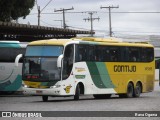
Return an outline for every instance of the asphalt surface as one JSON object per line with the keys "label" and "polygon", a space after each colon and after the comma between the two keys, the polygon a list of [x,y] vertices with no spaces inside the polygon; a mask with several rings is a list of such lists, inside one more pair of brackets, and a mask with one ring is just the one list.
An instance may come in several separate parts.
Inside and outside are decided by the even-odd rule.
{"label": "asphalt surface", "polygon": [[[114,95],[109,99],[94,99],[92,95],[84,96],[80,96],[80,100],[79,101],[75,101],[74,102],[73,97],[49,97],[49,98],[48,102],[42,102],[42,98],[39,96],[33,96],[13,95],[9,95],[11,96],[5,95],[1,95],[0,98],[0,111],[50,111],[100,111],[109,111],[113,112],[118,111],[160,111],[160,88],[158,82],[155,82],[155,87],[153,92],[148,93],[144,93],[138,98],[121,98],[120,99],[118,95]],[[97,117],[86,117],[88,118],[82,117],[78,117],[75,119],[81,119],[79,120],[87,119],[91,119],[93,120],[97,118],[100,119],[106,119],[102,117],[101,118]],[[141,117],[138,119],[149,119],[148,117]],[[110,120],[119,118],[117,117],[115,118],[109,117]],[[137,119],[137,117],[132,117],[132,118],[128,118],[130,119]],[[62,119],[60,115],[58,118],[53,118],[56,119]],[[160,118],[154,117],[150,119],[159,119]],[[63,120],[67,119],[69,117],[64,117]],[[74,119],[74,117],[68,116],[72,119]],[[123,112],[119,114],[125,114],[125,112]],[[50,116],[48,119],[52,119]],[[125,118],[122,119],[129,119],[127,118],[129,117]],[[41,118],[35,118],[38,119],[43,119]],[[29,118],[32,119],[34,118]]]}

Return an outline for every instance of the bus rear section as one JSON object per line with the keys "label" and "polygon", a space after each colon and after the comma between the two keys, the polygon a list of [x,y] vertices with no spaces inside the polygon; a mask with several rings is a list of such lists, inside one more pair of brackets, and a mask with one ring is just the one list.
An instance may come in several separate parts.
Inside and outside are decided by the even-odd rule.
{"label": "bus rear section", "polygon": [[[77,76],[81,77],[85,81],[85,86],[89,86],[85,88],[85,95],[86,91],[90,91],[87,94],[94,94],[95,99],[96,98],[107,98],[111,96],[111,94],[117,94],[121,97],[139,97],[141,93],[153,91],[154,87],[154,81],[155,69],[154,50],[152,45],[145,43],[97,43],[96,45],[95,41],[92,45],[90,42],[83,42],[83,43],[76,45],[76,54],[75,58],[76,62],[75,64],[77,65],[75,69],[78,71],[80,71]],[[84,71],[89,71],[89,73],[85,73]]]}
{"label": "bus rear section", "polygon": [[21,85],[22,87],[22,61],[20,61],[19,66],[20,67],[15,67],[15,59],[18,54],[23,54],[25,53],[26,43],[21,43],[18,41],[1,41],[0,44],[0,76],[0,93],[3,94],[11,94],[18,91],[19,92],[21,91],[22,93]]}

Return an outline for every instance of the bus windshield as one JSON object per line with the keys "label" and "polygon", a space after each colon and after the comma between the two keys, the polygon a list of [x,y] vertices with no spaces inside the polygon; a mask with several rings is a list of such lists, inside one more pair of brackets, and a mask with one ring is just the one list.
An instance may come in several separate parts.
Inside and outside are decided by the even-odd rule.
{"label": "bus windshield", "polygon": [[46,82],[47,81],[60,80],[60,69],[57,68],[57,60],[58,56],[62,54],[63,50],[63,46],[28,46],[26,52],[23,67],[23,80],[40,81],[42,81]]}
{"label": "bus windshield", "polygon": [[26,50],[26,55],[24,56],[35,56],[33,57],[40,56],[55,57],[57,57],[62,54],[63,50],[63,46],[28,46]]}

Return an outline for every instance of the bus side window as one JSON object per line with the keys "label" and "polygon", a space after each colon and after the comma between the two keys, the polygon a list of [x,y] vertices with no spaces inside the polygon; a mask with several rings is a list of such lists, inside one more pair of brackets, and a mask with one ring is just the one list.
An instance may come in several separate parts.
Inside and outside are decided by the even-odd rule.
{"label": "bus side window", "polygon": [[75,62],[86,61],[87,61],[87,45],[86,45],[80,44],[82,45],[76,45],[75,58]]}
{"label": "bus side window", "polygon": [[95,47],[93,46],[88,46],[88,61],[96,61],[96,60]]}
{"label": "bus side window", "polygon": [[119,47],[113,47],[115,46],[111,47],[110,48],[110,58],[111,62],[121,61],[120,60],[120,56],[121,58],[120,54],[119,50],[120,52]]}
{"label": "bus side window", "polygon": [[128,59],[128,47],[124,47],[122,46],[120,47],[121,51],[121,61],[126,62],[130,61]]}
{"label": "bus side window", "polygon": [[142,55],[141,56],[142,62],[149,62],[153,61],[154,57],[154,49],[152,48],[142,48]]}
{"label": "bus side window", "polygon": [[142,62],[146,62],[147,60],[147,48],[142,48],[142,53],[141,60]]}
{"label": "bus side window", "polygon": [[[14,62],[17,55],[20,54],[24,54],[25,52],[25,48],[16,48],[2,47],[4,48],[0,48],[0,57],[1,55],[0,60],[2,62]],[[22,63],[22,59],[20,59],[21,64]]]}
{"label": "bus side window", "polygon": [[141,49],[138,47],[129,47],[129,61],[132,62],[140,62],[141,60],[140,59]]}
{"label": "bus side window", "polygon": [[108,47],[109,46],[104,47],[102,56],[103,54],[104,58],[103,56],[103,61],[106,62],[111,61],[110,56],[110,51]]}
{"label": "bus side window", "polygon": [[104,59],[103,50],[104,47],[102,46],[96,46],[95,53],[95,61],[102,62],[103,62]]}
{"label": "bus side window", "polygon": [[154,52],[153,48],[146,48],[146,54],[147,52],[146,57],[146,62],[150,62],[153,61],[154,57],[153,51]]}

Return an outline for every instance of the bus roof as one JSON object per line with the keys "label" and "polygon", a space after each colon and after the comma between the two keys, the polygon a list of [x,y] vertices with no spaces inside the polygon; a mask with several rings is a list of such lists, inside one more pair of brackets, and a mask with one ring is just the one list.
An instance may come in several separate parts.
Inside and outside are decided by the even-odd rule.
{"label": "bus roof", "polygon": [[0,41],[0,43],[21,43],[18,41]]}
{"label": "bus roof", "polygon": [[63,46],[67,43],[73,40],[69,39],[50,39],[48,40],[40,40],[31,42],[27,45],[63,45]]}
{"label": "bus roof", "polygon": [[29,43],[29,45],[61,45],[65,46],[67,44],[71,43],[75,43],[79,42],[77,43],[89,44],[93,44],[106,45],[110,45],[125,46],[132,46],[147,47],[153,47],[153,45],[149,44],[146,42],[147,43],[141,42],[121,42],[123,41],[117,38],[102,38],[86,37],[82,37],[80,38],[64,39],[56,39],[42,40],[34,41]]}
{"label": "bus roof", "polygon": [[114,38],[113,37],[107,38],[101,38],[87,37],[80,37],[78,38],[74,38],[71,40],[81,39],[79,40],[86,41],[99,42],[105,42],[110,43],[108,42],[115,43],[121,42],[120,39]]}
{"label": "bus roof", "polygon": [[28,43],[27,42],[13,41],[0,41],[0,47],[8,47],[21,48],[26,48],[26,47]]}

